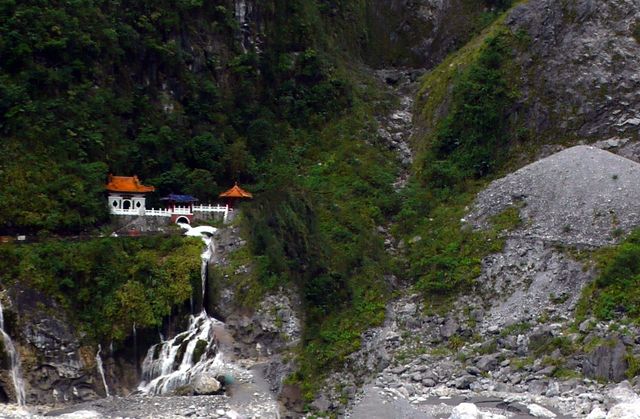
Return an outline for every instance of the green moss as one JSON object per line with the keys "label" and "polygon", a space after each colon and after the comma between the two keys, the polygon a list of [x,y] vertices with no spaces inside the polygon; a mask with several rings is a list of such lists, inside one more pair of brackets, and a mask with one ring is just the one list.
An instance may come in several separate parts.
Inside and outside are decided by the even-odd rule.
{"label": "green moss", "polygon": [[204,340],[199,339],[196,344],[196,346],[192,354],[192,363],[195,364],[200,360],[204,353],[208,345],[208,342]]}
{"label": "green moss", "polygon": [[4,245],[0,251],[7,258],[0,258],[0,273],[6,283],[13,281],[35,288],[56,299],[62,307],[74,313],[72,317],[86,334],[88,340],[96,342],[112,340],[119,341],[125,338],[130,332],[134,323],[139,327],[154,327],[160,325],[164,317],[171,313],[172,307],[188,300],[191,294],[191,283],[194,277],[199,277],[202,243],[194,238],[170,237],[160,239],[156,238],[108,238],[74,242],[52,241],[18,246]]}
{"label": "green moss", "polygon": [[626,373],[627,378],[630,380],[639,375],[640,375],[640,359],[632,354],[631,352],[627,352],[626,359],[628,366]]}
{"label": "green moss", "polygon": [[635,24],[632,25],[632,35],[637,42],[640,43],[640,21],[636,21]]}
{"label": "green moss", "polygon": [[522,220],[520,216],[520,211],[518,206],[510,206],[506,208],[506,209],[490,218],[490,223],[492,224],[494,229],[498,232],[509,232],[515,230],[522,225]]}
{"label": "green moss", "polygon": [[531,330],[532,326],[529,322],[518,322],[520,323],[515,323],[506,327],[501,331],[500,335],[503,337],[514,335],[521,334],[530,330]]}
{"label": "green moss", "polygon": [[584,290],[576,311],[576,320],[580,321],[590,314],[602,320],[620,319],[625,316],[635,323],[640,323],[640,293],[637,288],[640,281],[640,231],[635,231],[622,243],[616,246],[602,249],[592,253],[592,257],[596,260],[597,266],[600,273],[596,281],[588,285]]}
{"label": "green moss", "polygon": [[551,376],[560,380],[578,379],[583,377],[581,373],[575,370],[566,368],[561,366],[557,367]]}

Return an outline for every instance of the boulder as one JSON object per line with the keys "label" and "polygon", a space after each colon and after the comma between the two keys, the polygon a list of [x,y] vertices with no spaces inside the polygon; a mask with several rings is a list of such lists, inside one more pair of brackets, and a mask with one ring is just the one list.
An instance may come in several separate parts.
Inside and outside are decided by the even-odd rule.
{"label": "boulder", "polygon": [[586,377],[605,379],[618,382],[625,379],[628,366],[628,362],[626,358],[626,348],[619,336],[615,335],[589,353],[583,365],[583,372]]}
{"label": "boulder", "polygon": [[455,387],[458,389],[469,389],[472,383],[476,381],[476,378],[470,375],[465,375],[455,380]]}
{"label": "boulder", "polygon": [[474,404],[470,403],[462,403],[455,407],[448,419],[482,419],[482,414]]}
{"label": "boulder", "polygon": [[475,361],[476,367],[485,372],[491,371],[495,370],[498,366],[498,361],[501,354],[491,354],[485,355],[480,357]]}
{"label": "boulder", "polygon": [[634,401],[636,402],[625,403],[621,403],[613,407],[609,412],[606,417],[608,419],[640,419],[640,401]]}
{"label": "boulder", "polygon": [[595,407],[585,419],[606,419],[606,413],[599,407]]}
{"label": "boulder", "polygon": [[527,406],[527,407],[529,411],[529,414],[535,417],[542,418],[555,418],[556,414],[545,408],[539,405],[535,404],[531,404]]}
{"label": "boulder", "polygon": [[216,379],[214,375],[203,372],[197,375],[193,381],[193,387],[195,395],[208,395],[215,394],[220,391],[221,387],[220,382]]}
{"label": "boulder", "polygon": [[445,320],[444,324],[440,327],[440,334],[442,337],[447,339],[453,336],[456,332],[458,328],[458,323],[452,318],[450,317]]}

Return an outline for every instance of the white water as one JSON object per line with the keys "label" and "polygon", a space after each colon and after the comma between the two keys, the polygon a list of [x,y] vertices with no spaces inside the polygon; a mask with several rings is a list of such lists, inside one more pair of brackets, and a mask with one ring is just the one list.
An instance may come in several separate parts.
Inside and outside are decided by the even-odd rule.
{"label": "white water", "polygon": [[19,356],[11,339],[4,329],[4,321],[3,308],[0,301],[0,334],[4,344],[4,348],[9,357],[11,371],[10,372],[14,387],[16,398],[17,405],[25,405],[25,390],[21,372]]}
{"label": "white water", "polygon": [[110,396],[109,391],[108,385],[107,384],[103,367],[103,363],[100,355],[102,348],[101,350],[101,345],[98,345],[98,350],[95,357],[97,369],[100,376],[101,377],[105,392],[107,398],[108,397]]}
{"label": "white water", "polygon": [[[149,349],[142,365],[142,382],[137,389],[147,394],[163,394],[190,383],[200,372],[217,376],[227,367],[224,363],[222,353],[218,351],[214,330],[223,323],[208,315],[204,309],[196,316],[190,316],[188,329],[167,341],[162,341]],[[216,230],[214,227],[204,226],[193,228],[186,224],[181,224],[182,228],[186,229],[185,235],[201,237],[206,246],[202,254],[202,264],[201,271],[203,300],[206,287],[207,271],[207,265],[214,251],[214,242],[211,236]],[[197,349],[200,354],[199,359],[194,361],[194,354]]]}
{"label": "white water", "polygon": [[[225,365],[221,353],[217,351],[217,345],[215,340],[214,329],[220,322],[208,316],[204,310],[197,316],[191,316],[188,330],[179,334],[172,339],[155,345],[150,348],[143,363],[142,370],[143,382],[139,385],[138,389],[147,394],[163,394],[182,386],[189,384],[196,375],[200,373],[219,375]],[[207,346],[198,348],[202,356],[194,363],[194,353],[200,342]],[[211,357],[214,352],[215,356]]]}

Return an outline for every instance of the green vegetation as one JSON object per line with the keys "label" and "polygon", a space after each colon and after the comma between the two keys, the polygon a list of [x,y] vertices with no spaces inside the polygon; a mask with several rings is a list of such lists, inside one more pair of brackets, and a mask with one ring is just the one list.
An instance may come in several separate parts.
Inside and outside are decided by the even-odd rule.
{"label": "green vegetation", "polygon": [[636,41],[640,43],[640,21],[636,21],[636,22],[632,27],[632,35]]}
{"label": "green vegetation", "polygon": [[[238,28],[231,9],[210,0],[172,2],[144,1],[119,5],[100,0],[57,2],[2,0],[0,6],[0,152],[3,158],[0,164],[0,234],[44,231],[67,233],[90,229],[107,220],[102,189],[107,173],[136,174],[147,183],[157,186],[159,194],[182,191],[209,200],[236,178],[244,182],[260,182],[273,164],[273,148],[309,137],[315,129],[350,107],[353,93],[347,79],[337,76],[335,65],[322,48],[328,42],[321,13],[311,0],[260,2],[265,15],[265,38],[269,40],[262,55],[244,51],[237,40]],[[307,134],[292,139],[299,128]]]}
{"label": "green vegetation", "polygon": [[409,276],[414,279],[417,287],[431,302],[443,307],[443,303],[460,291],[470,288],[480,273],[482,257],[502,249],[504,232],[517,228],[521,223],[518,206],[511,207],[491,219],[493,227],[487,231],[473,231],[461,222],[477,192],[494,176],[508,164],[514,128],[510,124],[509,116],[518,93],[512,89],[518,71],[512,59],[515,50],[524,46],[522,40],[505,28],[500,18],[459,51],[448,58],[424,78],[420,93],[423,119],[426,134],[414,144],[418,151],[415,182],[406,190],[405,204],[399,214],[399,233],[404,234],[408,243]]}
{"label": "green vegetation", "polygon": [[609,248],[603,249],[593,254],[600,274],[596,280],[585,288],[581,301],[576,309],[576,319],[583,319],[588,314],[594,314],[598,319],[607,320],[619,319],[625,317],[636,323],[640,323],[640,292],[638,288],[640,281],[640,231],[634,231],[622,244]]}
{"label": "green vegetation", "polygon": [[[294,187],[273,189],[280,192],[264,193],[246,208],[244,224],[250,238],[251,252],[255,257],[255,289],[276,289],[281,286],[297,288],[303,299],[307,323],[301,357],[301,369],[292,380],[302,384],[306,397],[311,397],[321,378],[330,368],[340,366],[348,354],[359,348],[361,333],[367,328],[382,322],[388,293],[382,277],[392,269],[376,227],[397,210],[397,198],[391,187],[396,170],[393,157],[386,152],[367,144],[375,141],[374,109],[365,101],[356,101],[351,116],[336,120],[320,132],[315,150],[299,160],[296,166],[280,167],[288,170],[284,177],[273,176],[274,182],[291,182]],[[375,89],[369,88],[363,93],[382,102]]]}
{"label": "green vegetation", "polygon": [[128,336],[134,324],[139,328],[160,326],[163,318],[171,313],[173,307],[183,303],[191,297],[192,285],[200,282],[200,264],[199,255],[203,246],[199,240],[176,237],[164,238],[98,239],[74,242],[54,241],[25,245],[0,245],[0,280],[5,285],[13,283],[18,287],[31,287],[55,299],[62,308],[74,313],[73,318],[91,343],[114,340],[119,341]]}

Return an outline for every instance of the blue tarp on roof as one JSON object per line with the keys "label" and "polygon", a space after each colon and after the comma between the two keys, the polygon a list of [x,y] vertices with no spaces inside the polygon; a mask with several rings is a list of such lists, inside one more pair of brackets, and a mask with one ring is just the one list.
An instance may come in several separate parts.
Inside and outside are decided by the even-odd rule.
{"label": "blue tarp on roof", "polygon": [[196,202],[199,200],[198,199],[190,195],[169,194],[168,196],[161,198],[161,200],[165,201],[169,201],[183,203]]}

